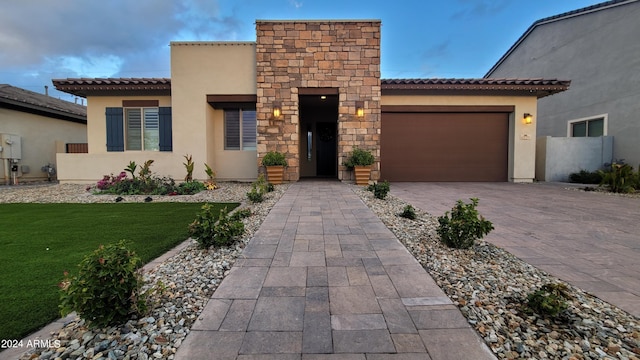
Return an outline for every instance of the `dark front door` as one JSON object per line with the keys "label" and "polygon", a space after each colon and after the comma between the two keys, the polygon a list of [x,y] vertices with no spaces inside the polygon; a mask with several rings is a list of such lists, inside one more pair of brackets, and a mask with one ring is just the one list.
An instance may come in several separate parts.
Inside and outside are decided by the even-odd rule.
{"label": "dark front door", "polygon": [[335,177],[337,173],[337,139],[336,122],[319,122],[316,124],[317,140],[316,152],[317,166],[317,176],[328,177]]}

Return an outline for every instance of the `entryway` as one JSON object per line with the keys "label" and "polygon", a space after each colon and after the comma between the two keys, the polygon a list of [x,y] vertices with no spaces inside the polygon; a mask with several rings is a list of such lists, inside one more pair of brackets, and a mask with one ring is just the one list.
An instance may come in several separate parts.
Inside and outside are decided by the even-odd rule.
{"label": "entryway", "polygon": [[[337,155],[338,135],[337,130],[338,108],[338,100],[337,89],[300,89],[300,93],[306,93],[299,95],[300,125],[300,178],[337,178]],[[305,94],[311,92],[313,94]]]}

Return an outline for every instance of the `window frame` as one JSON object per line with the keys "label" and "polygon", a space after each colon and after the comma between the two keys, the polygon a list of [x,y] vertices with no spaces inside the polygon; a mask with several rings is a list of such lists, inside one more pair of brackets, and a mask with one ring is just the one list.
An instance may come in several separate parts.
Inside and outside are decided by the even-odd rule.
{"label": "window frame", "polygon": [[603,122],[603,131],[602,136],[608,136],[608,114],[601,114],[599,115],[591,116],[567,121],[567,137],[578,137],[573,135],[573,129],[574,125],[580,123],[584,122],[586,126],[586,135],[583,137],[589,137],[588,130],[588,125],[589,121],[593,121],[602,120]]}
{"label": "window frame", "polygon": [[[160,151],[160,106],[128,106],[123,108],[123,117],[124,139],[124,151],[142,151],[155,152]],[[128,125],[129,119],[128,115],[131,110],[139,110],[140,118],[140,149],[129,149],[129,127]],[[147,120],[145,116],[146,110],[155,109],[157,126],[155,130],[157,131],[158,144],[155,145],[153,149],[147,149],[145,145],[145,132],[149,129],[146,129]]]}
{"label": "window frame", "polygon": [[[240,108],[223,108],[223,123],[224,151],[257,151],[257,114],[256,109],[246,108],[238,107]],[[228,142],[228,135],[227,114],[230,112],[238,112],[238,147],[229,147]],[[255,133],[253,136],[253,146],[247,147],[245,145],[245,120],[244,113],[246,112],[253,112],[253,118]]]}

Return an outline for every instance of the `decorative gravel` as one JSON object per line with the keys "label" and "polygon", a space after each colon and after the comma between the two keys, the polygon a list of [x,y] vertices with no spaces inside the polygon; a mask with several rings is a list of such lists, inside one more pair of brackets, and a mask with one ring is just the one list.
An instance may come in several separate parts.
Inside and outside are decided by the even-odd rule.
{"label": "decorative gravel", "polygon": [[[569,308],[557,319],[552,320],[524,313],[522,307],[528,294],[544,284],[562,282],[488,243],[480,242],[471,250],[452,250],[441,244],[436,233],[437,221],[435,217],[416,209],[419,219],[409,220],[397,216],[407,204],[390,195],[384,201],[376,199],[361,187],[352,186],[354,190],[409,249],[453,301],[500,359],[640,359],[640,324],[637,318],[568,284],[572,298]],[[60,346],[30,350],[19,359],[173,359],[175,353],[208,300],[275,203],[288,186],[279,184],[263,203],[242,205],[250,208],[254,215],[244,220],[246,232],[235,247],[202,251],[191,239],[185,249],[144,274],[145,279],[155,292],[151,297],[153,305],[149,314],[143,318],[131,320],[123,326],[90,330],[79,317],[66,324],[64,328],[51,334],[51,341],[58,340]],[[94,195],[82,185],[48,185],[0,187],[0,202],[114,202],[117,195]],[[193,196],[152,196],[154,201],[243,202],[250,184],[222,183],[221,189],[203,192]],[[123,201],[134,202],[144,201],[145,196],[125,196]]]}
{"label": "decorative gravel", "polygon": [[[438,224],[436,217],[416,209],[417,220],[410,220],[397,216],[407,204],[390,194],[385,200],[376,199],[371,192],[354,186],[354,190],[419,261],[457,306],[499,359],[640,359],[640,324],[639,319],[552,276],[524,262],[502,249],[480,240],[474,248],[466,250],[450,249],[441,243],[436,231]],[[569,308],[556,319],[548,319],[535,315],[527,315],[522,309],[528,294],[549,283],[561,283],[567,286],[572,298],[569,302]]]}

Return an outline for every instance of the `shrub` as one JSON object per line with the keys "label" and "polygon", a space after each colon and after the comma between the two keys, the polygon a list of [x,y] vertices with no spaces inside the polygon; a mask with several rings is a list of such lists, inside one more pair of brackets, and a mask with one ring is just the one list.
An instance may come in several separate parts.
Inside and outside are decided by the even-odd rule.
{"label": "shrub", "polygon": [[570,182],[574,183],[587,184],[598,184],[602,181],[602,177],[598,171],[591,172],[586,170],[580,170],[579,172],[570,174],[569,177]]}
{"label": "shrub", "polygon": [[124,171],[117,176],[112,175],[114,174],[108,175],[104,175],[102,180],[98,181],[96,185],[96,188],[103,191],[105,190],[109,190],[111,188],[115,186],[119,183],[128,179],[126,179],[127,175]]}
{"label": "shrub", "polygon": [[527,301],[525,305],[525,312],[533,312],[544,317],[555,317],[560,313],[568,308],[567,300],[570,299],[566,285],[562,284],[552,284],[544,284],[541,288],[531,293],[527,297]]}
{"label": "shrub", "polygon": [[259,203],[265,200],[264,199],[264,198],[262,190],[259,190],[257,185],[254,183],[252,187],[251,191],[247,192],[247,196],[250,201],[254,203]]}
{"label": "shrub", "polygon": [[124,170],[130,173],[131,173],[133,179],[136,179],[135,170],[136,172],[137,165],[134,161],[130,161],[129,165]]}
{"label": "shrub", "polygon": [[620,193],[628,193],[633,192],[636,186],[638,186],[637,181],[637,176],[634,172],[633,167],[627,164],[621,163],[612,163],[609,171],[598,171],[602,177],[601,185],[606,185],[611,192]]}
{"label": "shrub", "polygon": [[267,166],[285,166],[286,168],[287,164],[285,154],[275,151],[271,151],[266,154],[265,155],[262,160],[262,165]]}
{"label": "shrub", "polygon": [[476,239],[480,239],[494,229],[493,224],[480,215],[476,208],[479,200],[476,198],[471,198],[471,203],[465,204],[462,200],[458,200],[456,204],[452,209],[451,212],[447,211],[444,215],[438,218],[439,225],[437,232],[443,242],[448,246],[453,248],[464,249],[471,248],[474,244]]}
{"label": "shrub", "polygon": [[385,181],[381,182],[377,182],[372,184],[367,187],[367,190],[373,192],[375,197],[379,199],[384,200],[390,190],[390,185],[388,181]]}
{"label": "shrub", "polygon": [[201,191],[205,190],[205,184],[202,183],[198,181],[185,181],[187,182],[180,183],[177,188],[177,193],[181,195],[190,195],[195,194]]}
{"label": "shrub", "polygon": [[145,311],[145,302],[140,292],[143,283],[140,274],[136,271],[141,265],[141,261],[133,251],[129,250],[125,241],[121,240],[120,242],[100,247],[92,253],[85,256],[79,265],[78,275],[70,276],[65,272],[65,278],[61,284],[61,302],[60,307],[63,317],[74,310],[92,326],[103,327],[120,324],[126,322],[132,314],[139,314]]}
{"label": "shrub", "polygon": [[401,217],[406,218],[411,220],[415,220],[417,217],[414,207],[411,205],[406,205],[403,210],[399,215]]}
{"label": "shrub", "polygon": [[375,159],[371,152],[357,147],[354,147],[353,151],[346,160],[343,165],[349,168],[353,168],[356,166],[367,166],[372,165],[375,161]]}
{"label": "shrub", "polygon": [[245,208],[237,210],[230,215],[231,220],[238,221],[251,216],[252,215],[251,210],[247,208]]}
{"label": "shrub", "polygon": [[197,240],[201,248],[208,248],[212,246],[227,246],[233,243],[244,231],[244,224],[240,221],[227,215],[228,211],[226,207],[221,209],[217,217],[213,213],[211,204],[206,204],[201,207],[201,212],[196,215],[196,219],[189,226],[189,232],[193,238]]}

